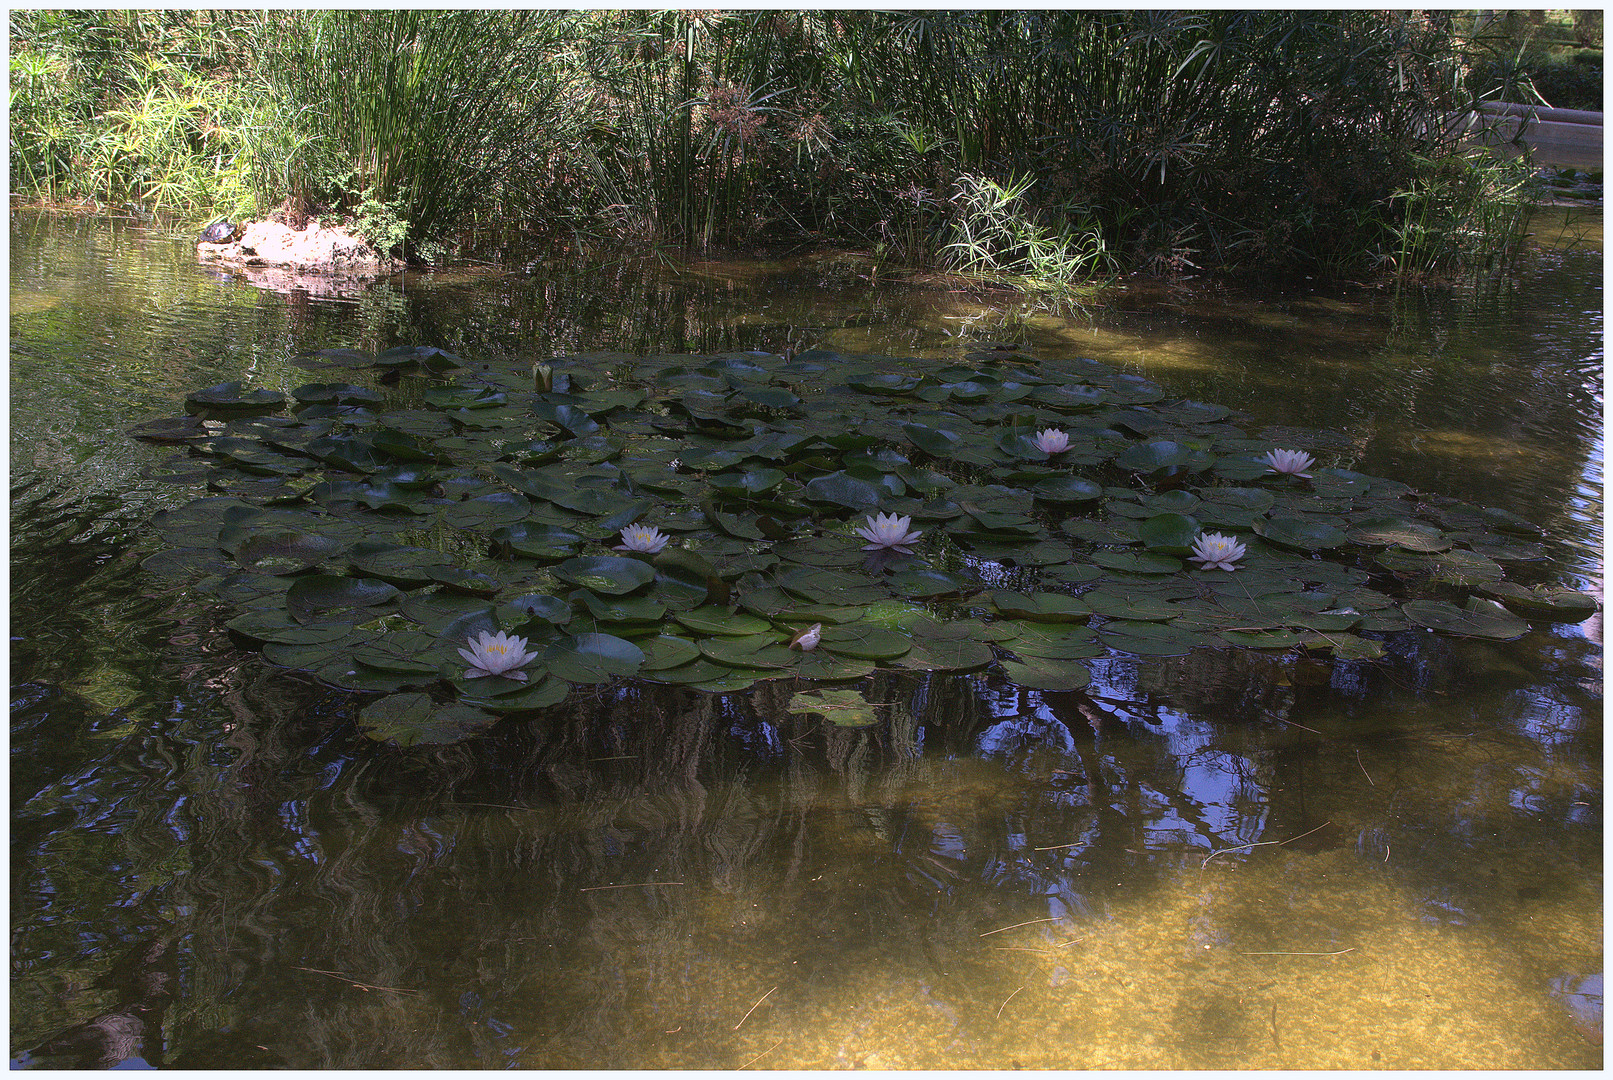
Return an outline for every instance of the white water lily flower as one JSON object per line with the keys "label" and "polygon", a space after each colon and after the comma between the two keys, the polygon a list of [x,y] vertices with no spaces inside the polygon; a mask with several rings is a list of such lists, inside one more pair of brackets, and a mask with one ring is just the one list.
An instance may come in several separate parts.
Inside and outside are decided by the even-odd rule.
{"label": "white water lily flower", "polygon": [[1051,455],[1063,452],[1069,447],[1069,436],[1059,429],[1048,428],[1043,430],[1036,435],[1033,440],[1038,449],[1047,454]]}
{"label": "white water lily flower", "polygon": [[1231,537],[1216,533],[1201,534],[1193,543],[1193,554],[1189,560],[1201,563],[1203,569],[1219,569],[1227,571],[1236,570],[1234,563],[1245,555],[1245,546]]}
{"label": "white water lily flower", "polygon": [[911,517],[881,514],[867,517],[867,526],[856,527],[854,531],[870,542],[862,546],[862,550],[875,550],[888,548],[904,554],[913,554],[908,546],[919,539],[921,532],[917,530],[909,532]]}
{"label": "white water lily flower", "polygon": [[1314,459],[1306,452],[1276,449],[1262,457],[1274,473],[1310,478],[1310,474],[1306,471],[1314,465]]}
{"label": "white water lily flower", "polygon": [[614,550],[638,552],[653,554],[662,550],[668,542],[669,537],[661,533],[658,528],[632,525],[619,530],[623,544],[615,546]]}
{"label": "white water lily flower", "polygon": [[816,623],[795,635],[788,644],[788,648],[809,651],[814,650],[821,638],[822,623]]}
{"label": "white water lily flower", "polygon": [[536,658],[536,654],[526,652],[527,639],[500,632],[495,634],[484,631],[468,641],[469,649],[459,649],[459,654],[473,666],[464,673],[467,679],[496,675],[518,681],[527,681],[528,674],[517,669]]}

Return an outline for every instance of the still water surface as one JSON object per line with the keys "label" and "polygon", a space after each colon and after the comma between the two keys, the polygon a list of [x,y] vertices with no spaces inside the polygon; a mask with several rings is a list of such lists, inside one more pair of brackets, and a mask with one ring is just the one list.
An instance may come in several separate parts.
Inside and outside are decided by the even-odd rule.
{"label": "still water surface", "polygon": [[1550,557],[1511,576],[1602,592],[1602,222],[1542,215],[1539,248],[1516,283],[1478,296],[1395,298],[1364,289],[1258,297],[1221,289],[1136,287],[1075,310],[892,280],[856,258],[507,272],[483,265],[363,286],[242,278],[198,265],[189,242],[124,224],[13,213],[11,234],[13,1058],[25,1065],[143,1063],[186,1068],[1580,1068],[1600,1065],[1602,929],[1601,617],[1493,644],[1407,633],[1376,663],[1309,664],[1234,652],[1096,662],[1090,695],[1025,691],[990,677],[880,673],[866,696],[894,704],[887,726],[847,731],[786,713],[777,685],[723,698],[623,684],[453,748],[397,752],[356,736],[350,697],[272,673],[139,574],[144,520],[192,494],[142,478],[168,452],[124,437],[130,424],[176,413],[184,392],[231,378],[284,390],[311,380],[287,360],[314,348],[433,344],[473,359],[782,348],[791,340],[841,351],[954,359],[982,340],[1021,341],[1041,358],[1093,357],[1149,377],[1173,394],[1241,409],[1252,433],[1325,428],[1333,464],[1517,512],[1549,530]]}

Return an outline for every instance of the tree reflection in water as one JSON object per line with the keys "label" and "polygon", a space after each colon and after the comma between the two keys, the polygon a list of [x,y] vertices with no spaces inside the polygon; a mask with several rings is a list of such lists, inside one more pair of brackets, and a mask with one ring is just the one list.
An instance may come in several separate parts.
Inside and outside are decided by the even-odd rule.
{"label": "tree reflection in water", "polygon": [[[1600,737],[1582,729],[1589,701],[1559,701],[1546,740],[1524,737],[1543,713],[1535,698],[1470,698],[1459,721],[1436,699],[1496,659],[1490,650],[1420,642],[1422,685],[1387,714],[1381,685],[1360,696],[1374,715],[1351,716],[1351,694],[1305,684],[1313,673],[1262,657],[1209,653],[1149,663],[1106,661],[1088,694],[1036,693],[979,678],[880,673],[867,694],[890,718],[872,729],[840,729],[784,710],[792,689],[773,683],[732,698],[632,685],[608,687],[530,722],[507,721],[478,742],[401,752],[355,740],[349,700],[246,668],[215,673],[211,699],[177,702],[165,731],[119,742],[91,771],[139,783],[85,838],[72,821],[46,817],[32,847],[39,871],[22,886],[32,896],[77,888],[65,875],[118,847],[128,870],[107,892],[113,938],[175,949],[184,992],[168,1009],[166,1065],[210,1068],[231,1059],[289,1067],[734,1067],[782,1039],[773,1065],[992,1066],[1000,1057],[1053,1067],[1069,1057],[991,1016],[1011,992],[1026,1016],[1054,1017],[1059,993],[1087,993],[1092,974],[1145,984],[1166,966],[1252,950],[1295,951],[1285,919],[1331,950],[1348,948],[1391,913],[1323,912],[1291,887],[1375,873],[1359,901],[1384,903],[1385,880],[1411,892],[1390,904],[1415,926],[1506,925],[1542,956],[1558,956],[1595,915],[1576,865],[1600,866],[1572,832],[1553,855],[1525,811],[1547,805],[1570,830],[1596,777]],[[1216,996],[1212,977],[1191,1009],[1175,997],[1181,1045],[1127,1050],[1125,1018],[1094,1020],[1077,1043],[1112,1064],[1215,1065],[1203,1047],[1274,1053],[1264,1027]],[[1558,926],[1533,929],[1515,891],[1534,877],[1555,883]],[[1286,913],[1273,921],[1241,888],[1276,868]],[[76,1009],[26,1003],[33,1045]],[[1500,829],[1515,833],[1529,866],[1472,840]],[[36,799],[35,815],[70,802],[60,784]],[[1381,667],[1350,678],[1409,683],[1408,671]],[[1530,1022],[1570,1023],[1538,1006]]]}

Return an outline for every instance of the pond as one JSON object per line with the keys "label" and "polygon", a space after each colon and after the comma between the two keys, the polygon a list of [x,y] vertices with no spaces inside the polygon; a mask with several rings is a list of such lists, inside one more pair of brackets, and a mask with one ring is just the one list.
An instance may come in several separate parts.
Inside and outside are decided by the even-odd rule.
{"label": "pond", "polygon": [[1030,690],[993,675],[882,670],[860,684],[881,722],[856,729],[788,710],[784,682],[722,695],[628,679],[581,689],[560,705],[450,746],[398,748],[362,737],[359,697],[270,665],[226,634],[214,612],[141,568],[156,547],[151,519],[206,492],[160,477],[185,451],[131,439],[134,424],[179,414],[188,392],[228,380],[287,391],[316,379],[291,360],[311,350],[433,345],[476,363],[518,365],[577,354],[711,354],[809,349],[955,363],[991,342],[1012,342],[1035,364],[1098,360],[1182,398],[1230,406],[1241,429],[1277,444],[1321,447],[1328,464],[1517,514],[1546,530],[1538,559],[1506,567],[1509,578],[1602,594],[1602,243],[1600,210],[1544,211],[1518,279],[1458,295],[1393,296],[1364,287],[1254,295],[1223,287],[1135,284],[1075,306],[894,277],[851,254],[673,265],[654,258],[573,270],[476,264],[365,285],[239,275],[197,263],[190,241],[127,223],[13,212],[11,246],[13,1064],[28,1067],[997,1069],[1002,1068],[1599,1068],[1602,950],[1601,614],[1498,642],[1399,630],[1378,659],[1306,659],[1273,650],[1206,649],[1159,657],[1108,650],[1083,691]]}

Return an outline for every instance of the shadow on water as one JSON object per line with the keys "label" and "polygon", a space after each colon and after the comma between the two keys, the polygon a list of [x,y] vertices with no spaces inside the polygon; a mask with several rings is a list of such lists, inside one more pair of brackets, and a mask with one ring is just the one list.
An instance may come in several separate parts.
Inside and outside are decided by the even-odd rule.
{"label": "shadow on water", "polygon": [[171,407],[187,389],[245,375],[284,389],[308,379],[285,361],[303,348],[430,342],[473,357],[777,348],[804,328],[830,348],[944,356],[995,335],[1132,366],[1181,395],[1233,404],[1265,427],[1327,427],[1355,467],[1500,505],[1546,524],[1558,541],[1539,578],[1600,583],[1600,328],[1580,325],[1600,287],[1550,278],[1577,254],[1540,256],[1551,292],[1494,307],[1174,293],[1144,305],[1122,297],[1079,318],[861,278],[855,261],[740,267],[620,267],[586,277],[464,274],[323,299],[267,292],[209,276],[180,245],[93,223],[12,217],[13,1051],[17,1065],[328,1068],[1496,1068],[1585,1068],[1601,1063],[1601,619],[1496,645],[1403,633],[1382,662],[1314,663],[1247,652],[1099,661],[1089,694],[1031,692],[988,677],[881,672],[866,690],[885,722],[853,731],[787,712],[779,683],[729,697],[617,684],[455,747],[399,752],[356,737],[353,700],[243,657],[205,613],[140,576],[140,523],[178,495],[140,478],[159,452],[112,434]]}

